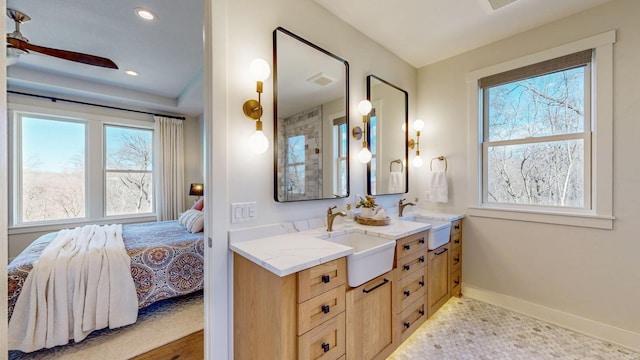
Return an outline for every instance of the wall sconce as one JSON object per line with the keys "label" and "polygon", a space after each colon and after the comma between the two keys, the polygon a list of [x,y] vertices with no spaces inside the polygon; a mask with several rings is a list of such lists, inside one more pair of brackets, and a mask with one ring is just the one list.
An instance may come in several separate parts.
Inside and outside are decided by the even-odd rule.
{"label": "wall sconce", "polygon": [[270,66],[264,59],[254,59],[250,65],[250,73],[252,77],[256,82],[256,90],[258,94],[258,100],[249,99],[243,105],[243,111],[246,117],[256,121],[256,131],[249,139],[249,145],[256,154],[264,153],[269,148],[269,140],[263,133],[261,117],[263,113],[263,109],[261,105],[261,94],[263,91],[263,82],[270,76]]}
{"label": "wall sconce", "polygon": [[189,193],[190,196],[197,196],[198,198],[203,195],[203,191],[204,187],[202,183],[191,183]]}
{"label": "wall sconce", "polygon": [[423,159],[421,158],[420,153],[419,144],[420,144],[419,140],[421,131],[424,127],[424,121],[419,119],[418,119],[413,122],[413,127],[416,132],[416,140],[410,139],[408,144],[410,149],[416,148],[416,155],[412,162],[415,167],[421,167],[424,163]]}
{"label": "wall sconce", "polygon": [[362,150],[357,154],[358,160],[362,163],[367,163],[371,161],[372,155],[368,147],[366,137],[366,130],[368,118],[368,115],[372,108],[371,103],[367,100],[361,100],[358,105],[358,110],[363,117],[363,129],[358,126],[353,129],[352,132],[353,137],[358,140],[363,139]]}

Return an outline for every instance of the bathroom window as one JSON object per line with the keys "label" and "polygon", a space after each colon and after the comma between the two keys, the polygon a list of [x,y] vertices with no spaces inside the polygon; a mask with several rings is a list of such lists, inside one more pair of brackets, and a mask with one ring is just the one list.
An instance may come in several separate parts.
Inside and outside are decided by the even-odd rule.
{"label": "bathroom window", "polygon": [[591,124],[590,109],[592,50],[580,52],[480,79],[482,98],[483,129],[482,142],[483,202],[487,203],[591,209],[589,185],[590,175]]}
{"label": "bathroom window", "polygon": [[286,191],[287,194],[304,194],[305,190],[305,173],[306,169],[305,154],[306,147],[305,140],[305,135],[297,135],[287,138],[287,154],[286,156],[287,160],[285,177]]}
{"label": "bathroom window", "polygon": [[334,173],[335,178],[333,182],[334,186],[333,192],[338,196],[347,196],[347,178],[346,174],[347,162],[347,153],[348,133],[346,121],[346,118],[343,116],[333,120],[333,136],[336,141],[333,141],[334,147],[334,157],[335,161],[334,166]]}
{"label": "bathroom window", "polygon": [[472,72],[467,75],[470,106],[479,110],[470,114],[470,121],[478,125],[471,126],[470,139],[471,162],[471,174],[478,174],[469,178],[472,205],[468,207],[468,215],[473,216],[607,229],[613,228],[613,168],[612,164],[613,150],[613,45],[615,41],[615,30],[601,34]]}

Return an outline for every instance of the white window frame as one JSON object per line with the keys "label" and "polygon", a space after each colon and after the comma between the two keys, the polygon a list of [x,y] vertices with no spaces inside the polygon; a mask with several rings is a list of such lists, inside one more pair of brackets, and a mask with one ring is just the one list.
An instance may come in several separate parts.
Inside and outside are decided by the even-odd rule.
{"label": "white window frame", "polygon": [[[613,229],[613,50],[616,39],[615,29],[607,32],[510,61],[471,72],[467,74],[469,114],[469,198],[468,215],[473,216],[594,228]],[[585,175],[590,177],[591,190],[585,182],[585,191],[591,191],[590,195],[591,209],[561,208],[542,208],[538,209],[527,206],[500,204],[489,204],[483,201],[482,137],[483,127],[482,100],[478,80],[485,77],[589,49],[595,49],[592,66],[591,119],[592,138],[591,143],[591,173]]]}
{"label": "white window frame", "polygon": [[[9,103],[8,110],[11,134],[10,140],[11,150],[9,155],[10,167],[12,171],[9,184],[9,203],[10,207],[9,216],[9,235],[46,231],[52,231],[73,226],[81,226],[87,224],[107,224],[116,221],[123,224],[128,223],[152,221],[157,220],[155,205],[155,189],[152,212],[150,213],[106,217],[104,199],[104,179],[103,172],[104,144],[103,127],[107,125],[154,130],[153,118],[147,121],[123,117],[116,117],[60,108],[52,108],[39,105],[16,103]],[[20,113],[49,118],[69,119],[71,121],[78,121],[86,123],[86,143],[85,147],[86,157],[85,169],[86,173],[85,218],[39,222],[20,223],[18,209],[21,205],[15,203],[19,200],[20,180],[17,176],[19,171],[18,167],[19,163],[14,160],[15,151],[19,151],[16,141],[16,118]],[[156,188],[157,173],[154,165],[153,173],[154,189]],[[154,148],[154,158],[158,150]],[[156,146],[154,131],[154,146]]]}

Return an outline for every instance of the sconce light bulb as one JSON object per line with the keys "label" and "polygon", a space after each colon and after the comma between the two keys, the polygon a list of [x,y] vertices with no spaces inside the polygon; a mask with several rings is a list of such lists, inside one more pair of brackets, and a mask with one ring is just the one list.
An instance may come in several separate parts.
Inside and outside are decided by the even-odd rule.
{"label": "sconce light bulb", "polygon": [[250,65],[250,73],[252,77],[255,81],[265,81],[269,77],[270,73],[270,67],[268,63],[264,60],[259,58],[253,60]]}
{"label": "sconce light bulb", "polygon": [[421,131],[424,127],[424,121],[420,119],[416,119],[413,124],[413,126],[414,130],[419,131]]}
{"label": "sconce light bulb", "polygon": [[256,130],[256,132],[250,136],[249,140],[249,144],[255,154],[261,154],[265,152],[269,147],[269,140],[264,134],[262,130]]}
{"label": "sconce light bulb", "polygon": [[361,151],[358,154],[358,160],[362,163],[367,163],[371,161],[372,157],[372,155],[368,148],[364,147],[363,147]]}
{"label": "sconce light bulb", "polygon": [[414,167],[418,168],[422,166],[423,166],[424,162],[421,156],[419,155],[413,159],[413,163]]}
{"label": "sconce light bulb", "polygon": [[364,116],[368,115],[372,108],[372,104],[367,100],[363,100],[358,103],[358,110],[362,116]]}

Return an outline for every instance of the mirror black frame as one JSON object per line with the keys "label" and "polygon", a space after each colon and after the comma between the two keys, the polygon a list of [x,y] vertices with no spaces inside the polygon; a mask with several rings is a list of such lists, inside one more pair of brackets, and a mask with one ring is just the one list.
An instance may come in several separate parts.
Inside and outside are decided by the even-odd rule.
{"label": "mirror black frame", "polygon": [[350,162],[349,137],[347,138],[346,145],[346,194],[343,196],[321,197],[313,199],[305,199],[281,201],[278,197],[278,146],[277,142],[278,136],[278,130],[277,126],[278,120],[278,83],[277,38],[278,31],[322,53],[335,59],[344,64],[345,68],[345,117],[347,132],[349,134],[350,125],[349,116],[349,63],[344,59],[291,32],[281,27],[277,27],[273,32],[273,100],[274,116],[273,120],[274,138],[274,171],[273,175],[274,199],[277,202],[294,202],[301,201],[324,200],[338,198],[348,198],[350,195]]}
{"label": "mirror black frame", "polygon": [[[407,166],[409,158],[409,149],[408,145],[409,137],[408,101],[408,92],[405,90],[375,75],[371,74],[366,77],[367,89],[367,100],[372,101],[372,89],[371,80],[374,79],[391,87],[403,93],[405,98],[404,121],[406,130],[404,135],[405,139],[404,143],[405,163],[403,164],[405,177],[405,193],[408,193],[409,189],[409,166]],[[367,194],[374,196],[401,194],[403,193],[381,193],[377,190],[377,194],[372,194],[372,188],[371,175],[372,171],[371,166],[371,161],[367,165]],[[367,121],[366,128],[367,143],[371,148],[370,127],[370,121]],[[377,134],[378,139],[381,134]],[[376,165],[380,167],[380,164]]]}

